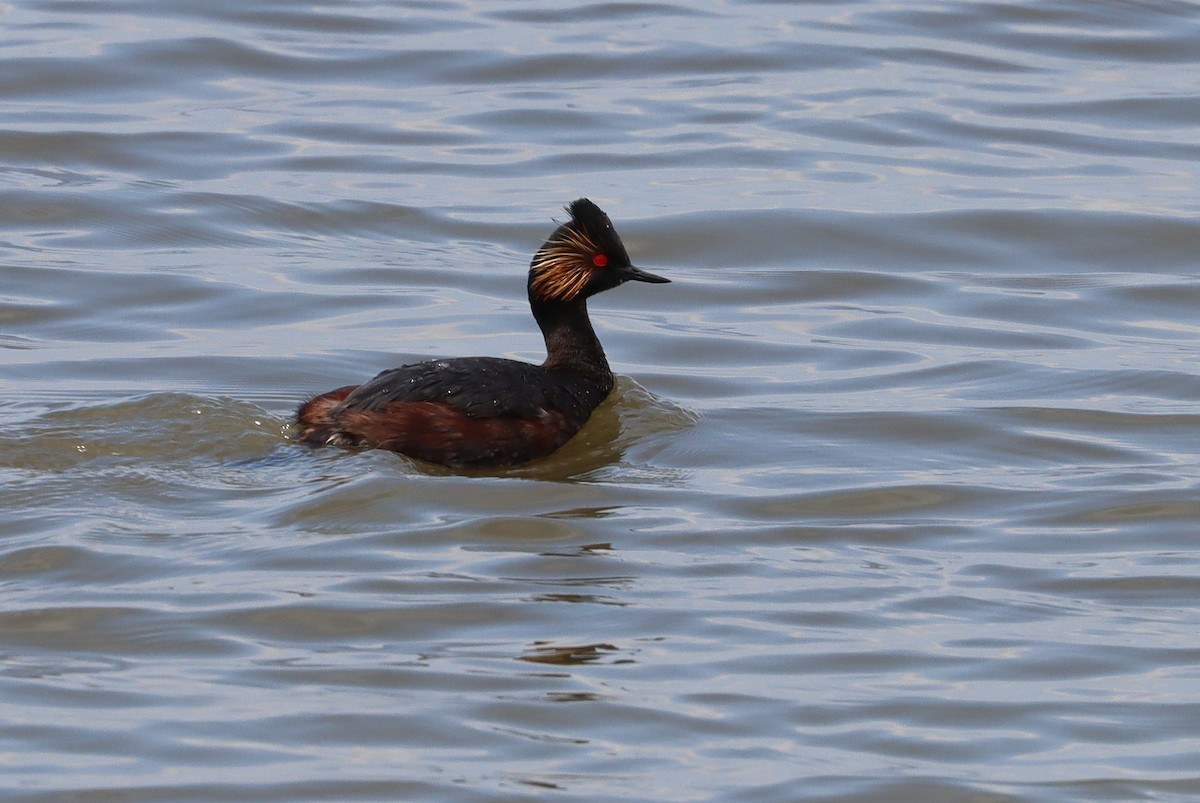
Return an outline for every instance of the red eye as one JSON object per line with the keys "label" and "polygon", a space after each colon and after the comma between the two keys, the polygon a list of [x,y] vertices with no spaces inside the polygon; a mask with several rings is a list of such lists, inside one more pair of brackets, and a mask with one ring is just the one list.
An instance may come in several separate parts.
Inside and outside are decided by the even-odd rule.
{"label": "red eye", "polygon": [[608,259],[606,255],[602,254],[596,254],[593,258],[592,263],[597,267],[605,267],[608,263]]}

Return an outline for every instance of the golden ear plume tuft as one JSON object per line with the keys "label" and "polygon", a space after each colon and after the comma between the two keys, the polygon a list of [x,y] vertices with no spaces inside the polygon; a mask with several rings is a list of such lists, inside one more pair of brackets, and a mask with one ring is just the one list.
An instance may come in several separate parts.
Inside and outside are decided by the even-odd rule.
{"label": "golden ear plume tuft", "polygon": [[592,261],[595,255],[603,253],[603,249],[584,232],[569,223],[561,226],[535,255],[531,265],[530,290],[533,295],[544,300],[567,301],[578,297],[591,279],[595,268]]}

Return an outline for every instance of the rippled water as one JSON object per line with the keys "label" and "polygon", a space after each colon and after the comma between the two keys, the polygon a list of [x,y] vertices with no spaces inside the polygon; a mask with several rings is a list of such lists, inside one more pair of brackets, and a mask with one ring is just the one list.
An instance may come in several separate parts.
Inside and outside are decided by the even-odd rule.
{"label": "rippled water", "polygon": [[[1200,5],[1182,2],[459,3],[51,2],[0,5],[0,795],[19,800],[1186,800],[1200,796],[1200,531],[1200,221]],[[492,354],[539,361],[542,346],[524,300],[524,270],[563,204],[586,194],[609,211],[635,260],[675,283],[624,287],[592,302],[593,318],[620,379],[618,389],[574,442],[540,465],[468,476],[383,454],[301,449],[286,438],[288,415],[301,398],[428,355]]]}

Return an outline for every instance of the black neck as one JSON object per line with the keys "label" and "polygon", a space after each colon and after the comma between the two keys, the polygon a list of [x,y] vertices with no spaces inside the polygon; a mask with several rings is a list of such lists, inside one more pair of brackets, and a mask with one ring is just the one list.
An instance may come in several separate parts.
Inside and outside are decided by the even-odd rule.
{"label": "black neck", "polygon": [[602,347],[593,329],[588,316],[585,298],[569,303],[547,302],[531,302],[532,312],[543,334],[547,351],[547,358],[542,367],[569,371],[612,385],[612,374]]}

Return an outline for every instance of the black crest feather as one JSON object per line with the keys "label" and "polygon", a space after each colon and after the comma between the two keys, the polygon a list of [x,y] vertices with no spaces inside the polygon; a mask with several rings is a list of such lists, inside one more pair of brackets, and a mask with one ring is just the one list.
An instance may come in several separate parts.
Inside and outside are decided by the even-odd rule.
{"label": "black crest feather", "polygon": [[573,224],[580,230],[607,255],[612,262],[621,265],[631,264],[628,255],[607,214],[586,197],[575,200],[565,209],[573,218],[569,226]]}

